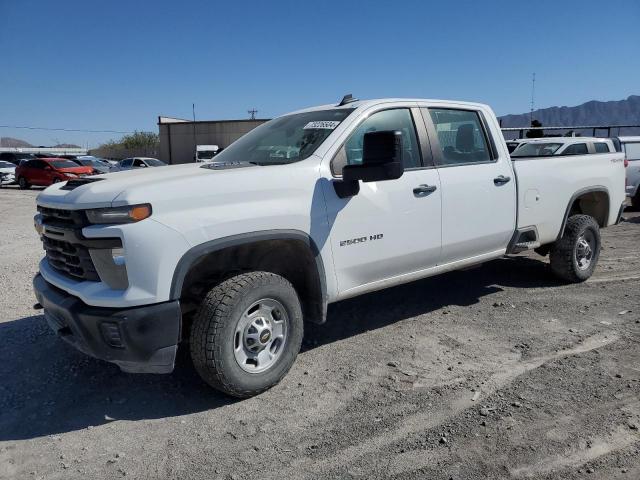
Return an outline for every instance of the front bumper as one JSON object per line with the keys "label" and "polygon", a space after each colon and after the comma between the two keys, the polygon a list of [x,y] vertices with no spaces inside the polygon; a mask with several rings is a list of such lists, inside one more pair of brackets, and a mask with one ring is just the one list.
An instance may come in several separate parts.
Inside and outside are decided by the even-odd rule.
{"label": "front bumper", "polygon": [[170,373],[174,367],[177,345],[180,339],[181,323],[181,312],[179,302],[175,301],[122,309],[88,306],[78,298],[55,287],[38,274],[33,281],[34,290],[37,299],[44,309],[45,318],[50,327],[64,340],[87,355],[117,364],[123,371],[134,373]]}

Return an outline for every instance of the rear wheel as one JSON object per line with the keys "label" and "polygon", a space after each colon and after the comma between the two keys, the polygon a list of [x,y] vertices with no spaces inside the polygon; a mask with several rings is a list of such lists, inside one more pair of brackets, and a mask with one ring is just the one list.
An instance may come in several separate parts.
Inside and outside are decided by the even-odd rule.
{"label": "rear wheel", "polygon": [[297,293],[291,284],[281,276],[266,272],[251,272],[231,277],[210,290],[197,312],[191,329],[190,342],[191,354],[194,365],[200,375],[209,385],[230,395],[243,398],[255,395],[277,384],[290,369],[300,348],[303,334],[303,317]]}
{"label": "rear wheel", "polygon": [[32,186],[26,181],[27,180],[23,177],[20,177],[18,182],[19,186],[19,188],[23,190],[28,189]]}
{"label": "rear wheel", "polygon": [[573,215],[568,220],[562,238],[553,245],[550,252],[550,261],[552,270],[556,276],[568,282],[575,283],[582,282],[591,277],[598,261],[601,245],[599,226],[593,217],[586,215]]}

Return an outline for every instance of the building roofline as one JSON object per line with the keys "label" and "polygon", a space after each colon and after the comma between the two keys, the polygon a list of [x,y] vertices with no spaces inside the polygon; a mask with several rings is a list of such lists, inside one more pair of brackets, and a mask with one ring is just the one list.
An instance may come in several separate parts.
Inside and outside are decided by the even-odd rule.
{"label": "building roofline", "polygon": [[174,118],[170,117],[159,116],[157,125],[185,124],[201,124],[234,123],[261,122],[265,122],[271,120],[267,118],[245,119],[214,120],[199,120],[195,121],[190,120],[174,119],[179,121],[171,122],[162,122],[161,119],[164,118]]}

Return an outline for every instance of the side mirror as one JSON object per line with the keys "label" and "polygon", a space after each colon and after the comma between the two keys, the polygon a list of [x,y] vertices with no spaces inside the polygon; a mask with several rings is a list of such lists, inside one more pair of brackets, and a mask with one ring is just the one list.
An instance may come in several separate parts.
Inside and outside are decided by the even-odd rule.
{"label": "side mirror", "polygon": [[404,172],[402,158],[403,150],[402,131],[377,131],[364,134],[363,142],[363,155],[361,164],[347,165],[342,169],[343,180],[334,182],[334,188],[338,197],[344,198],[356,195],[359,191],[359,181],[368,182],[391,180],[400,178]]}
{"label": "side mirror", "polygon": [[48,165],[47,164],[44,168],[45,171],[51,171],[52,169],[52,167]]}

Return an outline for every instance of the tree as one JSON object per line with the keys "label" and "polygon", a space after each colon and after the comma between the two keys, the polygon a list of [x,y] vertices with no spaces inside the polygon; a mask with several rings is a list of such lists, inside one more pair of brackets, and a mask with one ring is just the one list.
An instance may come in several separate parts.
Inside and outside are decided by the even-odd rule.
{"label": "tree", "polygon": [[102,145],[96,149],[92,150],[92,154],[108,158],[124,158],[128,156],[134,156],[138,155],[153,156],[157,155],[159,148],[159,138],[158,134],[151,132],[136,131],[123,137],[116,141],[112,140]]}
{"label": "tree", "polygon": [[[528,130],[526,133],[526,138],[539,138],[544,137],[544,131],[541,129],[538,129],[534,130]],[[535,119],[531,121],[531,125],[530,126],[535,128],[539,128],[543,126],[539,121]]]}

